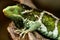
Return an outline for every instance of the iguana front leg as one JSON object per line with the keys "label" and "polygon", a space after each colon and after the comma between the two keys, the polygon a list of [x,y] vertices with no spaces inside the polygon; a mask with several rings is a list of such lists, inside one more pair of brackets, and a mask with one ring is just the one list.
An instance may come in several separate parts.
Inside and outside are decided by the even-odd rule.
{"label": "iguana front leg", "polygon": [[40,23],[37,21],[30,21],[26,24],[26,28],[27,27],[29,28],[27,29],[20,34],[21,37],[24,33],[23,39],[24,37],[28,32],[32,32],[36,30],[40,27]]}

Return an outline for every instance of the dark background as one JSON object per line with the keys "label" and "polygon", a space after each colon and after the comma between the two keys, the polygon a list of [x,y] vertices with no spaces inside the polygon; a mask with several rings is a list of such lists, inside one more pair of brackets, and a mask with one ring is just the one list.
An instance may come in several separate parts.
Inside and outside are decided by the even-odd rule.
{"label": "dark background", "polygon": [[37,8],[41,10],[41,9],[44,10],[48,11],[52,13],[56,16],[60,18],[60,0],[32,0],[32,1],[35,5]]}
{"label": "dark background", "polygon": [[11,40],[8,34],[7,29],[8,26],[11,21],[7,18],[5,17],[2,11],[5,7],[9,5],[14,5],[12,4],[16,3],[11,0],[0,0],[0,26],[1,24],[0,29],[0,40]]}

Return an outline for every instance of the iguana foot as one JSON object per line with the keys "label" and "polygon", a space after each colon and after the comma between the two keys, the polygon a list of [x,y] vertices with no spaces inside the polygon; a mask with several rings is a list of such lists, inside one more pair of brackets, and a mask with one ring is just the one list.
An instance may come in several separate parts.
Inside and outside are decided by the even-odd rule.
{"label": "iguana foot", "polygon": [[18,29],[14,31],[14,33],[19,34],[26,30],[26,28],[22,29]]}
{"label": "iguana foot", "polygon": [[20,33],[20,37],[24,38],[27,33],[31,31],[27,30],[26,31],[22,31],[22,33]]}

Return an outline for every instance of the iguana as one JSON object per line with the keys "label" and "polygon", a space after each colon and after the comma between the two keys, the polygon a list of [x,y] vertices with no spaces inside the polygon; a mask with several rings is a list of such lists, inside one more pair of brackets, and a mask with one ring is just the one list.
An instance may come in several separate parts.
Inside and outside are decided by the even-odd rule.
{"label": "iguana", "polygon": [[[4,15],[14,21],[17,26],[16,27],[20,29],[16,31],[18,31],[22,33],[20,35],[21,37],[24,33],[25,36],[28,32],[32,32],[37,30],[38,31],[44,35],[50,38],[51,38],[55,39],[60,40],[60,19],[55,16],[52,14],[46,11],[42,11],[42,12],[32,9],[27,9],[23,7],[25,6],[19,5],[21,6],[17,5],[13,5],[15,6],[9,6],[4,9],[3,10]],[[24,30],[22,32],[20,28],[23,26],[24,28],[23,27]]]}

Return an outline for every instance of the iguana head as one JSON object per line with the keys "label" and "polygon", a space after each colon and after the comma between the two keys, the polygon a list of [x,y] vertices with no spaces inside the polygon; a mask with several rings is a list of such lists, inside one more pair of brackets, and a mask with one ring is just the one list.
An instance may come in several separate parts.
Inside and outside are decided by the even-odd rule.
{"label": "iguana head", "polygon": [[[15,25],[19,28],[21,28],[19,27],[23,25],[23,17],[21,16],[21,12],[24,10],[22,6],[18,5],[13,5],[15,6],[9,6],[4,9],[3,10],[4,15],[8,18],[14,21]],[[22,25],[20,25],[20,24],[21,24]]]}
{"label": "iguana head", "polygon": [[12,14],[17,14],[15,15],[20,14],[20,12],[24,10],[22,6],[16,5],[12,6],[9,6],[4,9],[3,10],[4,15],[8,17],[12,16]]}

